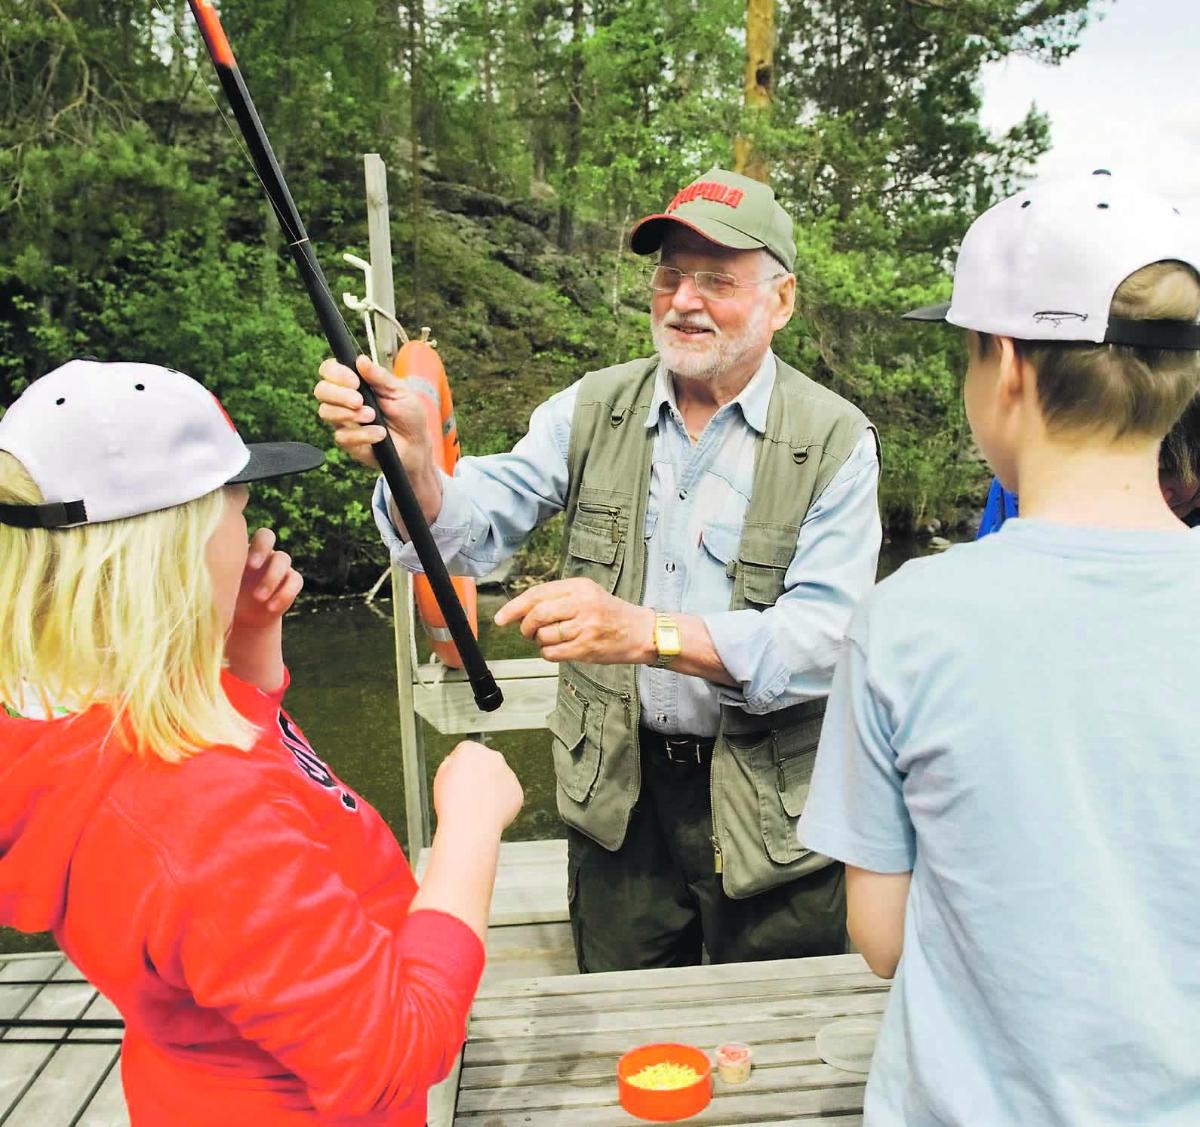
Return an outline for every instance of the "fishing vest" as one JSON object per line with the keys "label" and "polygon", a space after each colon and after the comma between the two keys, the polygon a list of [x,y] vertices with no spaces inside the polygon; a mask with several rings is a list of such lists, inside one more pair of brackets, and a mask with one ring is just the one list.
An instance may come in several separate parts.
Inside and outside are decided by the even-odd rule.
{"label": "fishing vest", "polygon": [[[655,356],[589,373],[582,378],[571,424],[566,522],[561,577],[588,577],[624,601],[642,603],[646,552],[643,534],[656,430],[645,426],[659,361]],[[808,793],[825,704],[823,698],[760,715],[723,705],[711,768],[713,861],[727,895],[742,899],[816,870],[831,862],[799,845],[794,828]],[[869,424],[858,408],[779,361],[764,432],[758,439],[752,493],[736,555],[726,569],[734,585],[729,609],[768,609],[783,593],[785,573],[794,556],[800,527],[811,505],[843,465]],[[640,710],[635,666],[563,662],[560,669],[555,710],[549,715],[559,812],[564,821],[611,851],[621,847],[641,784],[638,732]]]}

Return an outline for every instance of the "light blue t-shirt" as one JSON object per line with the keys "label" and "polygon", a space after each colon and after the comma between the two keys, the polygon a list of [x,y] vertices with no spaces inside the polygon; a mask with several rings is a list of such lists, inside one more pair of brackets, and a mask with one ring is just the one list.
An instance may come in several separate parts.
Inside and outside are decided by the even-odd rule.
{"label": "light blue t-shirt", "polygon": [[865,1127],[1196,1127],[1200,1122],[1200,718],[1196,707],[1200,653],[1200,534],[1118,531],[1012,519],[992,536],[907,565],[872,592],[856,613],[837,668],[807,808],[797,830],[807,846],[870,871],[913,873],[900,963],[867,1085]]}

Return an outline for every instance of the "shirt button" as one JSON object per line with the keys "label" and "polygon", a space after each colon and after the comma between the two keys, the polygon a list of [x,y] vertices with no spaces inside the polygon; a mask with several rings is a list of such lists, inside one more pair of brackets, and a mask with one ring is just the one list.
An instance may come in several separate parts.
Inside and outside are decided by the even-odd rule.
{"label": "shirt button", "polygon": [[675,565],[673,561],[668,561],[664,564],[666,573],[673,573],[675,569]]}
{"label": "shirt button", "polygon": [[687,492],[685,489],[681,489],[678,494],[679,500],[686,500],[687,496]]}

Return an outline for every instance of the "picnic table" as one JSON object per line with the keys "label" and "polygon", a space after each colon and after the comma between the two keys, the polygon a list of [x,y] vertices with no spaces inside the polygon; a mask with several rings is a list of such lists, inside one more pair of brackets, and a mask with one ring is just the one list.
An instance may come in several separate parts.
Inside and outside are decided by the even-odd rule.
{"label": "picnic table", "polygon": [[745,1041],[753,1046],[754,1068],[747,1083],[727,1086],[714,1074],[714,1099],[705,1111],[687,1121],[700,1127],[735,1124],[856,1127],[860,1125],[865,1076],[836,1069],[820,1061],[813,1039],[823,1026],[842,1017],[881,1014],[890,985],[870,972],[860,954],[803,959],[499,981],[484,986],[474,1006],[461,1063],[453,1122],[458,1127],[610,1127],[637,1122],[619,1107],[615,1076],[617,1059],[625,1050],[649,1041],[682,1041],[710,1051],[723,1041]]}

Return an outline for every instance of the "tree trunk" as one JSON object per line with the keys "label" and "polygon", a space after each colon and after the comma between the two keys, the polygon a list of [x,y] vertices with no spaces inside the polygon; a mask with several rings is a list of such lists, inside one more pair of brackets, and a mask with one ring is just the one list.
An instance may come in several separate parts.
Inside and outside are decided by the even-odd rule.
{"label": "tree trunk", "polygon": [[574,233],[574,212],[578,179],[577,168],[582,148],[582,131],[581,86],[584,66],[582,42],[584,28],[583,11],[583,0],[572,0],[570,16],[572,28],[571,54],[568,72],[567,93],[567,131],[565,149],[564,192],[559,211],[558,224],[558,246],[567,253],[572,249]]}
{"label": "tree trunk", "polygon": [[774,28],[775,0],[747,0],[747,56],[744,83],[744,104],[752,134],[737,137],[734,145],[735,171],[764,182],[769,179],[769,163],[765,154],[756,146],[753,136],[754,126],[759,123],[765,124],[769,119],[774,96]]}
{"label": "tree trunk", "polygon": [[396,79],[402,73],[404,60],[404,31],[399,8],[395,0],[378,0],[376,11],[377,26],[384,39],[383,57],[387,68],[387,80],[384,84],[382,96],[377,99],[377,125],[379,149],[386,163],[398,156],[395,142],[400,129],[396,101]]}
{"label": "tree trunk", "polygon": [[421,284],[420,279],[422,206],[420,161],[421,71],[425,17],[424,0],[409,0],[410,32],[410,96],[412,249],[411,272],[413,325],[419,327],[421,322]]}

